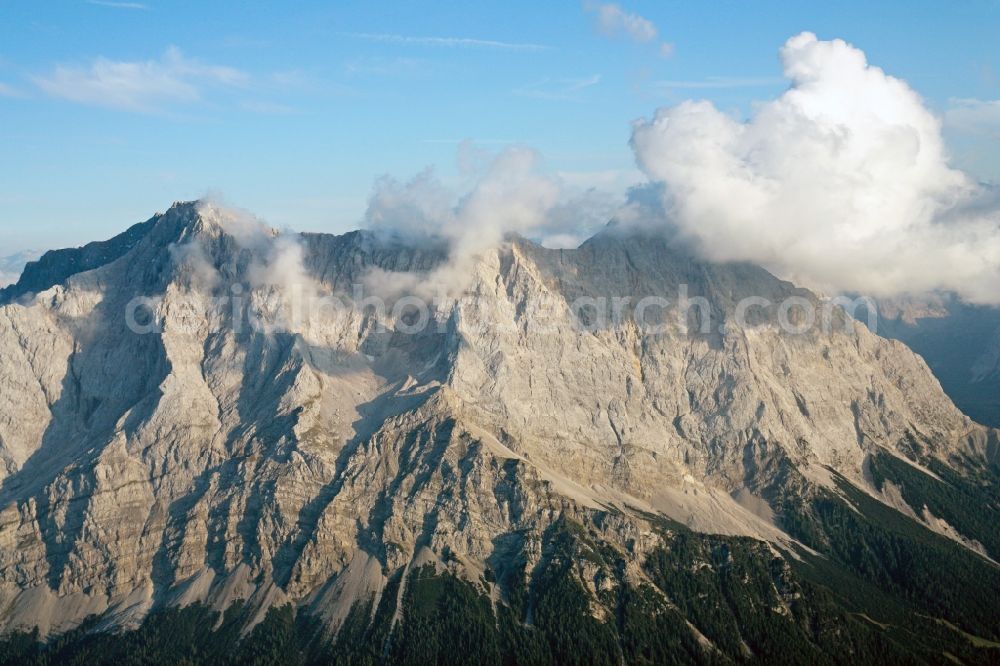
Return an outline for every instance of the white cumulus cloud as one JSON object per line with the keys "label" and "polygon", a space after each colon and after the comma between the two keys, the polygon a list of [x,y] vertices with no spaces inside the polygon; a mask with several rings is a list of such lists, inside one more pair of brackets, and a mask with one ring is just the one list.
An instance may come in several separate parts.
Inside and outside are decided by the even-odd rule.
{"label": "white cumulus cloud", "polygon": [[921,98],[903,81],[868,63],[863,52],[842,40],[822,41],[809,32],[788,39],[780,54],[789,89],[777,98],[757,106],[749,120],[739,120],[704,101],[690,101],[658,110],[653,118],[634,123],[632,144],[640,167],[662,192],[664,214],[675,231],[711,260],[746,260],[763,264],[778,274],[823,291],[858,291],[876,296],[950,289],[971,301],[1000,303],[1000,216],[997,195],[951,166],[942,137],[940,120],[926,108]]}

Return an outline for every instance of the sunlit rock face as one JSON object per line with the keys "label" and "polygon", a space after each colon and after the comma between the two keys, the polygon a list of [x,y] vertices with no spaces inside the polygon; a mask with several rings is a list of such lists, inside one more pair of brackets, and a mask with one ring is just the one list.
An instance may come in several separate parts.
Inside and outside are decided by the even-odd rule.
{"label": "sunlit rock face", "polygon": [[[201,602],[223,609],[239,598],[260,611],[290,601],[338,625],[356,599],[381,592],[393,573],[430,562],[477,581],[486,567],[503,572],[509,551],[538,562],[544,531],[563,516],[591,525],[629,561],[629,575],[643,576],[634,563],[661,543],[648,522],[660,514],[703,532],[754,536],[782,550],[794,542],[777,521],[767,496],[790,463],[810,483],[831,487],[833,471],[884,500],[866,477],[866,460],[874,451],[914,452],[948,461],[955,453],[995,456],[995,434],[956,410],[922,360],[902,344],[878,337],[811,294],[748,264],[704,264],[658,237],[625,236],[611,228],[574,250],[548,250],[518,237],[457,264],[445,246],[367,232],[289,237],[210,207],[179,203],[114,240],[44,258],[3,296],[0,314],[0,620],[4,629],[39,627],[43,634],[73,627],[90,614],[104,614],[111,625],[132,626],[156,606]],[[770,303],[744,308],[749,297]]]}

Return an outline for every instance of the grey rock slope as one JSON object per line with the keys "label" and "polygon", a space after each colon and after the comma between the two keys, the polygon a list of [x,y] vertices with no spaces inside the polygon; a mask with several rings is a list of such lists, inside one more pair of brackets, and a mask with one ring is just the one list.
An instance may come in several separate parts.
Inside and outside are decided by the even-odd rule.
{"label": "grey rock slope", "polygon": [[[290,244],[269,232],[251,232],[219,210],[179,204],[100,248],[46,256],[14,292],[35,294],[0,307],[0,621],[4,630],[37,626],[45,633],[65,630],[98,613],[112,626],[132,626],[157,605],[203,602],[221,609],[240,598],[259,611],[288,602],[310,609],[336,628],[357,598],[381,594],[393,573],[430,563],[477,581],[486,566],[499,571],[511,549],[539,559],[543,532],[562,516],[586,522],[597,512],[615,512],[601,532],[632,563],[658,544],[648,521],[658,513],[703,532],[750,535],[787,551],[794,541],[779,527],[760,489],[774,485],[774,460],[792,462],[808,482],[836,490],[831,469],[883,502],[894,502],[867,480],[866,461],[874,452],[912,452],[940,460],[995,456],[996,435],[958,412],[920,357],[837,313],[831,330],[789,335],[776,326],[776,308],[758,308],[747,326],[735,321],[743,297],[798,298],[822,308],[817,298],[750,265],[704,265],[658,239],[601,234],[576,250],[548,250],[518,238],[470,263],[457,301],[438,304],[427,327],[406,333],[412,318],[360,308],[311,311],[300,320],[262,329],[240,324],[247,309],[269,311],[292,289],[349,300],[370,276],[430,275],[448,259],[440,249],[420,249],[362,231],[341,236],[305,235]],[[711,329],[703,334],[670,329],[654,335],[640,329],[631,311],[581,327],[571,315],[570,303],[605,297],[676,297],[681,286],[710,303]],[[135,334],[123,315],[134,297],[148,297],[158,332]],[[958,541],[962,536],[927,513],[927,523]],[[691,309],[692,324],[708,311]]]}

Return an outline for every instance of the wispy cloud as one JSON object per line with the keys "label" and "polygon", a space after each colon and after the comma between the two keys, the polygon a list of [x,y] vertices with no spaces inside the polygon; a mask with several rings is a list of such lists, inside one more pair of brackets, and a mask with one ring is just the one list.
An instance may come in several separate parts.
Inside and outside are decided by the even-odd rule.
{"label": "wispy cloud", "polygon": [[204,88],[211,86],[233,87],[248,84],[249,76],[244,72],[232,67],[206,64],[186,57],[176,47],[170,47],[161,59],[145,61],[115,61],[100,57],[86,65],[59,65],[49,75],[34,77],[34,84],[52,96],[83,104],[136,112],[160,112],[165,104],[190,103],[200,100]]}
{"label": "wispy cloud", "polygon": [[7,84],[0,82],[0,97],[15,98],[22,98],[26,96],[23,92]]}
{"label": "wispy cloud", "polygon": [[240,108],[250,112],[265,115],[293,115],[299,113],[297,109],[291,106],[277,102],[262,100],[247,100],[240,103]]}
{"label": "wispy cloud", "polygon": [[522,140],[509,139],[471,138],[454,139],[440,138],[435,139],[421,139],[419,143],[430,144],[454,144],[458,145],[462,144],[477,145],[483,144],[496,145],[524,145],[530,143]]}
{"label": "wispy cloud", "polygon": [[[604,35],[611,38],[624,37],[636,43],[647,43],[655,41],[659,37],[659,32],[656,26],[651,20],[636,13],[626,11],[616,3],[600,3],[588,0],[584,4],[584,10],[594,14],[597,28]],[[658,51],[662,57],[670,57],[674,51],[674,45],[669,42],[661,42]]]}
{"label": "wispy cloud", "polygon": [[639,14],[627,12],[618,5],[613,3],[601,4],[589,2],[585,4],[585,9],[595,14],[598,28],[605,34],[609,36],[617,36],[623,33],[631,39],[638,42],[646,42],[654,40],[657,36],[658,32],[654,24],[649,20]]}
{"label": "wispy cloud", "polygon": [[515,94],[522,96],[540,99],[578,101],[582,92],[599,84],[601,80],[599,73],[585,78],[567,79],[545,79],[534,84],[514,90]]}
{"label": "wispy cloud", "polygon": [[344,64],[344,72],[350,76],[394,76],[412,74],[428,70],[429,63],[423,59],[402,57],[394,58],[372,57],[353,58]]}
{"label": "wispy cloud", "polygon": [[118,9],[135,10],[141,10],[145,11],[150,9],[148,5],[142,3],[107,0],[85,0],[87,4]]}
{"label": "wispy cloud", "polygon": [[963,132],[1000,138],[1000,100],[983,100],[971,98],[958,98],[949,100],[949,106],[944,115],[944,122],[946,127]]}
{"label": "wispy cloud", "polygon": [[542,51],[551,49],[550,46],[532,43],[519,43],[463,37],[416,36],[382,33],[342,33],[343,35],[367,41],[405,45],[432,47],[459,48],[481,48],[517,51]]}
{"label": "wispy cloud", "polygon": [[708,77],[700,80],[664,80],[652,82],[650,86],[654,88],[667,89],[717,89],[772,86],[787,84],[784,79],[776,77]]}

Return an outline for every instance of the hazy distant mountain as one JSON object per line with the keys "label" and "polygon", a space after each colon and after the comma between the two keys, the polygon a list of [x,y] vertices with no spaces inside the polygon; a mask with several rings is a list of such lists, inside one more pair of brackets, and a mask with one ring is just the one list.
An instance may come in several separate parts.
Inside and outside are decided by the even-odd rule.
{"label": "hazy distant mountain", "polygon": [[42,253],[29,250],[24,251],[5,257],[0,258],[0,289],[18,280],[25,265],[39,257]]}
{"label": "hazy distant mountain", "polygon": [[[790,298],[822,310],[820,299],[751,265],[702,263],[658,238],[627,236],[609,228],[576,250],[548,250],[519,238],[460,267],[461,299],[439,301],[421,327],[412,311],[356,307],[356,284],[378,285],[394,297],[417,290],[450,260],[444,251],[369,232],[287,238],[192,204],[179,204],[107,243],[46,255],[6,296],[0,314],[0,617],[6,633],[38,629],[38,638],[69,631],[47,656],[57,661],[142,654],[147,660],[240,661],[253,657],[349,663],[646,663],[763,660],[805,662],[995,660],[1000,633],[1000,497],[997,490],[997,431],[976,424],[955,408],[923,361],[903,344],[876,336],[836,310],[830,329],[783,330],[778,305]],[[643,331],[635,309],[601,320],[601,298],[677,299],[681,291],[709,307],[690,311],[695,330],[708,318],[707,332]],[[242,325],[248,311],[271,311],[301,285],[348,305],[270,327]],[[0,655],[14,661],[36,653],[32,637],[15,634]],[[746,297],[768,299],[746,323],[737,314]],[[139,297],[151,299],[130,328],[125,315]],[[570,305],[594,304],[582,327]]]}
{"label": "hazy distant mountain", "polygon": [[925,359],[949,396],[960,409],[978,422],[1000,428],[1000,308],[969,305],[953,297],[937,296],[904,301],[890,300],[879,302],[878,333],[904,342]]}

